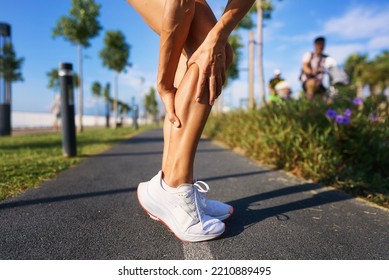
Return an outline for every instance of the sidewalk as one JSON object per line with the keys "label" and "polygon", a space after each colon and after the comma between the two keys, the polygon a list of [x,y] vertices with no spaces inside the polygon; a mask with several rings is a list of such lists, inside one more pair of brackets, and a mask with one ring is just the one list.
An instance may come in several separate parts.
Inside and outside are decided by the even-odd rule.
{"label": "sidewalk", "polygon": [[[50,128],[48,127],[46,128],[25,128],[13,129],[11,135],[18,135],[33,134],[48,133],[53,132],[57,132],[52,129],[54,128]],[[58,133],[60,133],[59,131]]]}
{"label": "sidewalk", "polygon": [[[31,134],[50,133],[58,133],[58,134],[62,133],[61,128],[57,131],[50,127],[42,127],[40,128],[19,128],[13,129],[11,135],[22,135]],[[99,128],[103,128],[103,126],[86,126],[85,125],[84,130],[87,130]]]}
{"label": "sidewalk", "polygon": [[148,131],[122,142],[106,152],[86,159],[80,164],[61,173],[54,179],[43,184],[40,188],[29,190],[20,196],[0,202],[0,259],[294,259],[389,259],[389,211],[369,205],[331,188],[322,188],[315,184],[308,183],[283,172],[266,168],[245,157],[204,139],[200,141],[195,168],[197,179],[207,181],[211,188],[208,197],[228,202],[234,206],[236,212],[226,223],[226,231],[220,239],[211,242],[193,243],[182,243],[160,223],[150,219],[139,205],[136,196],[136,189],[139,182],[149,180],[160,168],[163,142],[161,130]]}

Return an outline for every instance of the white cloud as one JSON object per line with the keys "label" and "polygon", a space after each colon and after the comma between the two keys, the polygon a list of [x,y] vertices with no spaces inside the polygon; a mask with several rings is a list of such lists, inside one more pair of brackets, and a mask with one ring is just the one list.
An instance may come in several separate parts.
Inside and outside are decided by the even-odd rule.
{"label": "white cloud", "polygon": [[119,81],[121,85],[122,86],[129,87],[135,90],[143,90],[144,88],[148,88],[155,85],[156,77],[156,73],[148,73],[135,69],[129,69],[127,73],[121,74],[120,77]]}
{"label": "white cloud", "polygon": [[229,105],[234,104],[234,105],[239,107],[240,102],[244,99],[248,99],[248,81],[246,80],[241,79],[232,82],[227,89],[225,89],[223,93],[223,102],[225,105]]}
{"label": "white cloud", "polygon": [[[269,43],[270,42],[275,41],[280,33],[280,29],[281,30],[285,27],[285,23],[281,21],[276,21],[270,20],[272,21],[265,21],[263,27],[264,25],[263,32],[263,40],[265,43]],[[257,40],[257,30],[255,29],[254,28],[255,40]]]}
{"label": "white cloud", "polygon": [[371,49],[380,49],[389,48],[389,35],[385,36],[382,36],[373,38],[369,41],[368,46]]}
{"label": "white cloud", "polygon": [[277,20],[279,21],[271,21],[273,22],[269,23],[269,27],[270,26],[274,29],[279,29],[284,27],[285,25],[285,23],[281,21]]}
{"label": "white cloud", "polygon": [[95,98],[91,97],[90,97],[84,100],[84,109],[89,109],[97,107],[95,106],[100,106],[105,104],[104,100],[101,98],[100,97],[97,101]]}
{"label": "white cloud", "polygon": [[124,100],[130,100],[134,97],[136,102],[139,104],[143,104],[143,99],[146,93],[148,93],[150,88],[152,87],[156,88],[156,73],[145,72],[135,68],[130,68],[127,73],[120,74],[119,80],[119,84],[120,98]]}
{"label": "white cloud", "polygon": [[350,43],[345,43],[347,44],[330,45],[327,47],[325,52],[335,59],[338,63],[342,64],[347,57],[353,53],[358,52],[366,52],[366,46],[362,44]]}
{"label": "white cloud", "polygon": [[283,52],[288,50],[289,48],[287,44],[281,44],[283,45],[279,45],[278,48],[277,46],[275,50],[279,52]]}
{"label": "white cloud", "polygon": [[380,9],[372,7],[369,8],[365,7],[356,7],[350,10],[342,16],[338,18],[333,18],[327,21],[324,26],[324,33],[337,35],[345,39],[363,39],[381,35],[389,35],[389,26],[388,22],[389,16],[389,6]]}
{"label": "white cloud", "polygon": [[312,43],[313,40],[317,35],[318,34],[310,32],[312,33],[306,33],[294,35],[282,35],[278,36],[279,40],[283,42],[291,44],[294,43]]}
{"label": "white cloud", "polygon": [[265,72],[269,72],[274,73],[272,72],[276,69],[279,69],[280,67],[280,62],[276,62],[268,60],[265,59],[263,64],[264,70]]}

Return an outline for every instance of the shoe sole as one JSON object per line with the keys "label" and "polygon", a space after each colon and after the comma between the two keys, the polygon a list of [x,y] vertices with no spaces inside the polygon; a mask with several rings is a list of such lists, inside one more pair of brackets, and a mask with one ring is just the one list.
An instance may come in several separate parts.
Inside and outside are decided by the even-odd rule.
{"label": "shoe sole", "polygon": [[[219,220],[223,222],[227,220],[232,216],[234,212],[234,208],[231,208],[231,212],[230,213],[223,216],[217,217],[212,217]],[[151,219],[158,221],[159,221],[159,219],[151,214],[149,213],[145,210],[149,215]]]}
{"label": "shoe sole", "polygon": [[[142,200],[142,198],[146,200],[147,192],[147,182],[138,184],[137,193],[137,197],[140,205],[152,219],[158,221],[162,223],[180,240],[184,242],[197,242],[208,241],[216,239],[222,235],[225,230],[225,226],[222,232],[216,234],[204,235],[189,235],[182,232],[177,227],[172,219],[168,216],[162,218],[155,214],[158,210],[162,212],[164,210],[160,209],[151,209],[151,207],[147,208]],[[158,203],[153,200],[154,208],[158,208]]]}

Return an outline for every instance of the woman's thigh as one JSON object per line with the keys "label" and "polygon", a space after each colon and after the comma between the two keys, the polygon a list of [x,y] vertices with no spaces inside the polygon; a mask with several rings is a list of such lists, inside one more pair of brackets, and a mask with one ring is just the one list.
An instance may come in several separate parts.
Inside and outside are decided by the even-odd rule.
{"label": "woman's thigh", "polygon": [[159,35],[161,31],[162,17],[163,13],[165,0],[126,0],[137,12],[143,19],[150,28]]}
{"label": "woman's thigh", "polygon": [[[185,52],[190,56],[198,47],[203,41],[209,32],[217,22],[215,15],[205,0],[195,0],[195,12],[185,46]],[[126,0],[138,13],[144,20],[149,27],[159,35],[161,32],[162,19],[165,2],[167,0]]]}

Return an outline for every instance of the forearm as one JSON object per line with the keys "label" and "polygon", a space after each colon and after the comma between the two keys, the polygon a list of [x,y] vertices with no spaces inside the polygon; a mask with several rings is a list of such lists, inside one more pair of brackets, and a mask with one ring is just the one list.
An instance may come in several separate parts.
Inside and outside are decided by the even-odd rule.
{"label": "forearm", "polygon": [[308,63],[303,63],[303,67],[302,65],[303,71],[304,73],[310,75],[312,74],[312,72],[311,68]]}
{"label": "forearm", "polygon": [[227,5],[223,14],[217,23],[211,31],[209,35],[216,40],[221,44],[226,44],[228,39],[228,38],[234,29],[247,13],[252,6],[255,2],[255,0],[230,0]]}
{"label": "forearm", "polygon": [[165,87],[172,87],[179,59],[189,32],[190,24],[194,14],[194,0],[167,0],[164,8],[160,38],[160,53],[158,71],[158,84],[159,90],[172,90]]}

